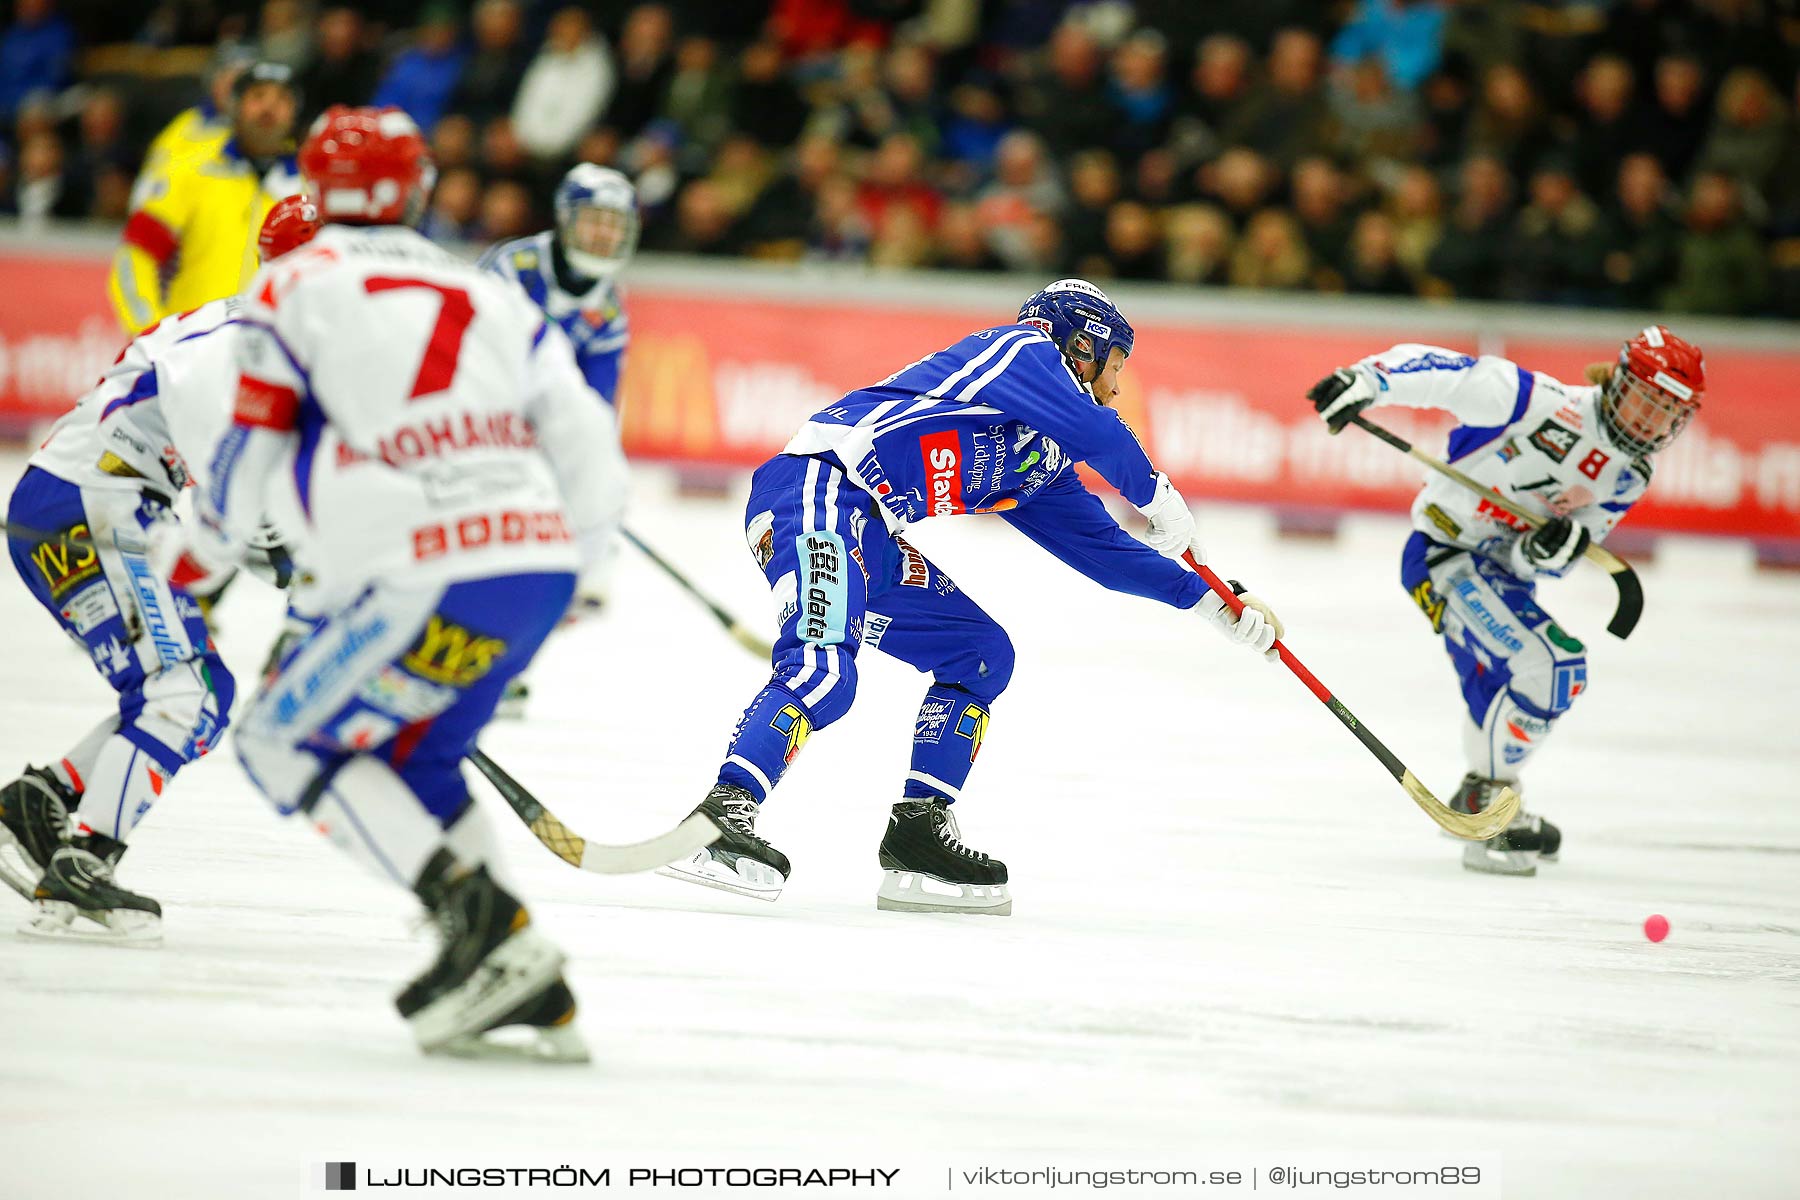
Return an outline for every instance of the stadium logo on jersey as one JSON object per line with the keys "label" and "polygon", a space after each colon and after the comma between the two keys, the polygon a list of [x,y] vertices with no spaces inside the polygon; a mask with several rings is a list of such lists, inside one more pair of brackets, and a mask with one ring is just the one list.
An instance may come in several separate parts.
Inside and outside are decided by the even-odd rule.
{"label": "stadium logo on jersey", "polygon": [[799,632],[803,640],[820,645],[838,644],[844,641],[846,632],[847,588],[843,565],[845,554],[843,542],[835,532],[819,531],[798,536],[796,542],[798,559],[805,574]]}
{"label": "stadium logo on jersey", "polygon": [[961,448],[959,436],[954,431],[944,431],[920,438],[921,454],[927,478],[927,501],[930,516],[947,516],[965,512],[961,474]]}
{"label": "stadium logo on jersey", "polygon": [[969,758],[971,762],[975,761],[984,739],[989,720],[989,712],[978,705],[971,703],[965,707],[958,720],[956,732],[959,736],[969,739],[971,743]]}
{"label": "stadium logo on jersey", "polygon": [[806,741],[811,731],[811,726],[806,716],[794,704],[787,704],[781,708],[770,722],[770,726],[786,738],[787,746],[784,755],[784,763],[791,764]]}
{"label": "stadium logo on jersey", "polygon": [[1580,435],[1552,420],[1546,420],[1530,436],[1531,443],[1547,456],[1559,463],[1563,462],[1579,440]]}
{"label": "stadium logo on jersey", "polygon": [[82,583],[99,575],[100,564],[89,527],[84,521],[59,531],[54,537],[39,544],[32,550],[31,558],[44,577],[54,601]]}
{"label": "stadium logo on jersey", "polygon": [[461,688],[468,687],[488,673],[496,661],[507,652],[507,643],[501,639],[476,633],[437,614],[432,614],[418,639],[402,658],[401,663],[408,671],[430,682]]}

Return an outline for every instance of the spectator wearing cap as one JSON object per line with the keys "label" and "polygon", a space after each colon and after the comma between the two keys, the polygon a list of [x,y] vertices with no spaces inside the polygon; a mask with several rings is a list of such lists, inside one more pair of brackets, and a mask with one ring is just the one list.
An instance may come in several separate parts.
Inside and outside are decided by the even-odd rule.
{"label": "spectator wearing cap", "polygon": [[585,131],[598,119],[610,99],[617,79],[610,52],[603,38],[595,31],[585,10],[575,5],[559,9],[551,18],[544,44],[525,72],[513,107],[512,122],[521,143],[530,155],[541,160],[559,160],[569,155]]}
{"label": "spectator wearing cap", "polygon": [[1731,176],[1718,172],[1700,172],[1690,190],[1685,230],[1679,246],[1675,280],[1661,295],[1662,306],[1675,311],[1730,316],[1754,315],[1760,311],[1769,294],[1769,262],[1767,251],[1742,212],[1738,185]]}
{"label": "spectator wearing cap", "polygon": [[242,47],[226,44],[215,55],[208,73],[205,96],[200,103],[178,113],[154,138],[145,153],[142,171],[146,175],[171,159],[194,151],[215,152],[231,135],[231,110],[234,85],[239,74],[256,61],[253,53]]}
{"label": "spectator wearing cap", "polygon": [[68,82],[76,41],[73,29],[66,19],[56,12],[53,0],[16,0],[12,23],[0,36],[0,124],[10,126],[25,97],[39,92],[54,93]]}
{"label": "spectator wearing cap", "polygon": [[1597,303],[1604,298],[1603,261],[1608,248],[1607,231],[1597,205],[1579,191],[1570,163],[1554,158],[1541,163],[1529,179],[1529,201],[1517,215],[1511,232],[1503,291],[1506,298],[1529,302],[1574,305]]}
{"label": "spectator wearing cap", "polygon": [[739,58],[734,104],[736,129],[748,134],[770,149],[779,149],[794,145],[804,127],[809,109],[791,80],[786,77],[780,46],[771,39],[762,39],[748,46]]}
{"label": "spectator wearing cap", "polygon": [[1118,153],[1131,160],[1166,141],[1174,114],[1175,91],[1168,79],[1166,42],[1160,33],[1146,28],[1133,33],[1113,53],[1108,97],[1114,111],[1115,128],[1108,144]]}
{"label": "spectator wearing cap", "polygon": [[1041,65],[1018,84],[1013,95],[1013,107],[1024,125],[1044,139],[1054,157],[1061,161],[1083,150],[1107,145],[1114,125],[1111,106],[1106,97],[1103,53],[1097,40],[1083,25],[1067,20],[1055,29],[1043,55]]}
{"label": "spectator wearing cap", "polygon": [[448,111],[467,117],[479,126],[510,113],[530,59],[522,34],[522,13],[517,0],[480,0],[471,13],[472,50],[451,96]]}
{"label": "spectator wearing cap", "polygon": [[1654,307],[1662,290],[1673,278],[1681,238],[1682,226],[1669,183],[1658,159],[1646,152],[1627,155],[1619,165],[1613,200],[1609,210],[1609,250],[1604,262],[1605,274],[1614,291],[1614,302],[1622,306],[1645,309]]}
{"label": "spectator wearing cap", "polygon": [[1286,28],[1274,35],[1263,83],[1257,85],[1221,131],[1228,143],[1252,147],[1286,170],[1307,155],[1323,152],[1327,147],[1330,118],[1322,76],[1322,46],[1317,35],[1303,28]]}
{"label": "spectator wearing cap", "polygon": [[363,16],[355,7],[337,6],[325,10],[317,20],[317,53],[300,75],[306,105],[299,127],[308,127],[317,115],[333,104],[363,105],[369,102],[380,76],[380,63],[364,43],[366,32]]}
{"label": "spectator wearing cap", "polygon": [[1422,286],[1427,296],[1494,299],[1506,262],[1508,233],[1510,229],[1512,182],[1504,164],[1492,155],[1474,154],[1460,168],[1457,201],[1441,239],[1427,261],[1428,276]]}
{"label": "spectator wearing cap", "polygon": [[445,113],[462,71],[466,56],[458,43],[459,27],[455,7],[434,3],[422,13],[412,46],[397,56],[376,89],[371,102],[377,106],[393,105],[407,112],[422,129],[430,130]]}
{"label": "spectator wearing cap", "polygon": [[1698,169],[1731,175],[1747,193],[1760,215],[1771,209],[1772,184],[1795,132],[1777,94],[1762,73],[1752,68],[1739,67],[1727,74],[1719,89],[1716,119],[1698,158]]}
{"label": "spectator wearing cap", "polygon": [[1340,30],[1331,47],[1331,57],[1337,66],[1349,69],[1371,57],[1379,58],[1388,79],[1400,90],[1409,92],[1417,88],[1435,69],[1442,54],[1445,16],[1442,5],[1434,0],[1361,0],[1349,22]]}
{"label": "spectator wearing cap", "polygon": [[216,149],[196,148],[146,169],[132,196],[132,209],[108,279],[108,291],[124,328],[134,335],[167,316],[237,292],[258,269],[257,234],[264,217],[275,202],[298,191],[300,182],[291,153],[293,127],[300,102],[292,70],[282,63],[256,63],[240,71],[233,82],[230,112],[232,135]]}

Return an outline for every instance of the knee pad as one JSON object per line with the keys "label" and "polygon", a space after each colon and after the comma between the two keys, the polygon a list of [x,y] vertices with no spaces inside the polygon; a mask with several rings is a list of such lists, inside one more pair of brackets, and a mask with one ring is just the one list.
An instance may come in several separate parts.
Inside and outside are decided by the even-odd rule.
{"label": "knee pad", "polygon": [[121,731],[136,741],[147,739],[166,749],[180,764],[193,761],[215,747],[229,723],[229,709],[235,693],[234,680],[218,656],[210,654],[149,674],[139,687],[121,697]]}
{"label": "knee pad", "polygon": [[1507,688],[1508,696],[1529,714],[1545,719],[1553,719],[1568,711],[1588,686],[1587,663],[1584,646],[1550,622],[1525,639],[1525,647],[1508,662],[1511,675]]}
{"label": "knee pad", "polygon": [[808,717],[813,728],[824,728],[848,712],[855,698],[858,674],[855,659],[840,646],[804,643],[778,656],[772,682],[792,693]]}

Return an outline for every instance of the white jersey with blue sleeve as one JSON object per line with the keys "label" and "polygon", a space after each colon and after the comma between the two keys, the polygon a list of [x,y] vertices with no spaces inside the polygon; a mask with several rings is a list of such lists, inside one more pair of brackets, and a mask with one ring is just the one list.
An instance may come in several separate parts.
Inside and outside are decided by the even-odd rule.
{"label": "white jersey with blue sleeve", "polygon": [[[1461,471],[1529,511],[1547,517],[1567,515],[1586,526],[1596,544],[1604,539],[1648,488],[1652,472],[1648,460],[1619,447],[1608,436],[1598,409],[1599,387],[1573,387],[1496,356],[1471,356],[1435,346],[1402,344],[1362,360],[1356,367],[1372,375],[1378,390],[1371,407],[1392,405],[1448,411],[1462,423],[1451,433],[1446,456]],[[1436,542],[1473,550],[1502,561],[1523,525],[1495,505],[1444,476],[1429,475],[1411,510],[1415,527]]]}
{"label": "white jersey with blue sleeve", "polygon": [[629,325],[617,284],[608,279],[598,280],[578,295],[565,289],[559,281],[555,265],[554,232],[545,232],[497,244],[482,255],[477,266],[518,283],[548,318],[560,327],[575,350],[576,362],[589,386],[605,401],[616,408],[619,379],[629,338]]}

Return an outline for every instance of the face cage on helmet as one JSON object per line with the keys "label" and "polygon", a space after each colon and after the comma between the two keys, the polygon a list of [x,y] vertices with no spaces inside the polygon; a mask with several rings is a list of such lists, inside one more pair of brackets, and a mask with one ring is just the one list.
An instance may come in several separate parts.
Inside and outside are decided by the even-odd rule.
{"label": "face cage on helmet", "polygon": [[564,254],[572,266],[590,278],[610,278],[628,263],[635,251],[640,235],[640,220],[636,209],[582,202],[572,207],[558,225],[558,238]]}
{"label": "face cage on helmet", "polygon": [[[1615,367],[1602,392],[1600,411],[1610,437],[1622,448],[1636,455],[1647,455],[1665,448],[1680,434],[1699,407],[1698,401],[1685,401],[1640,378],[1621,364]],[[1633,432],[1627,425],[1622,407],[1627,401],[1649,406],[1652,411],[1667,414],[1670,418],[1667,430],[1647,438]]]}

